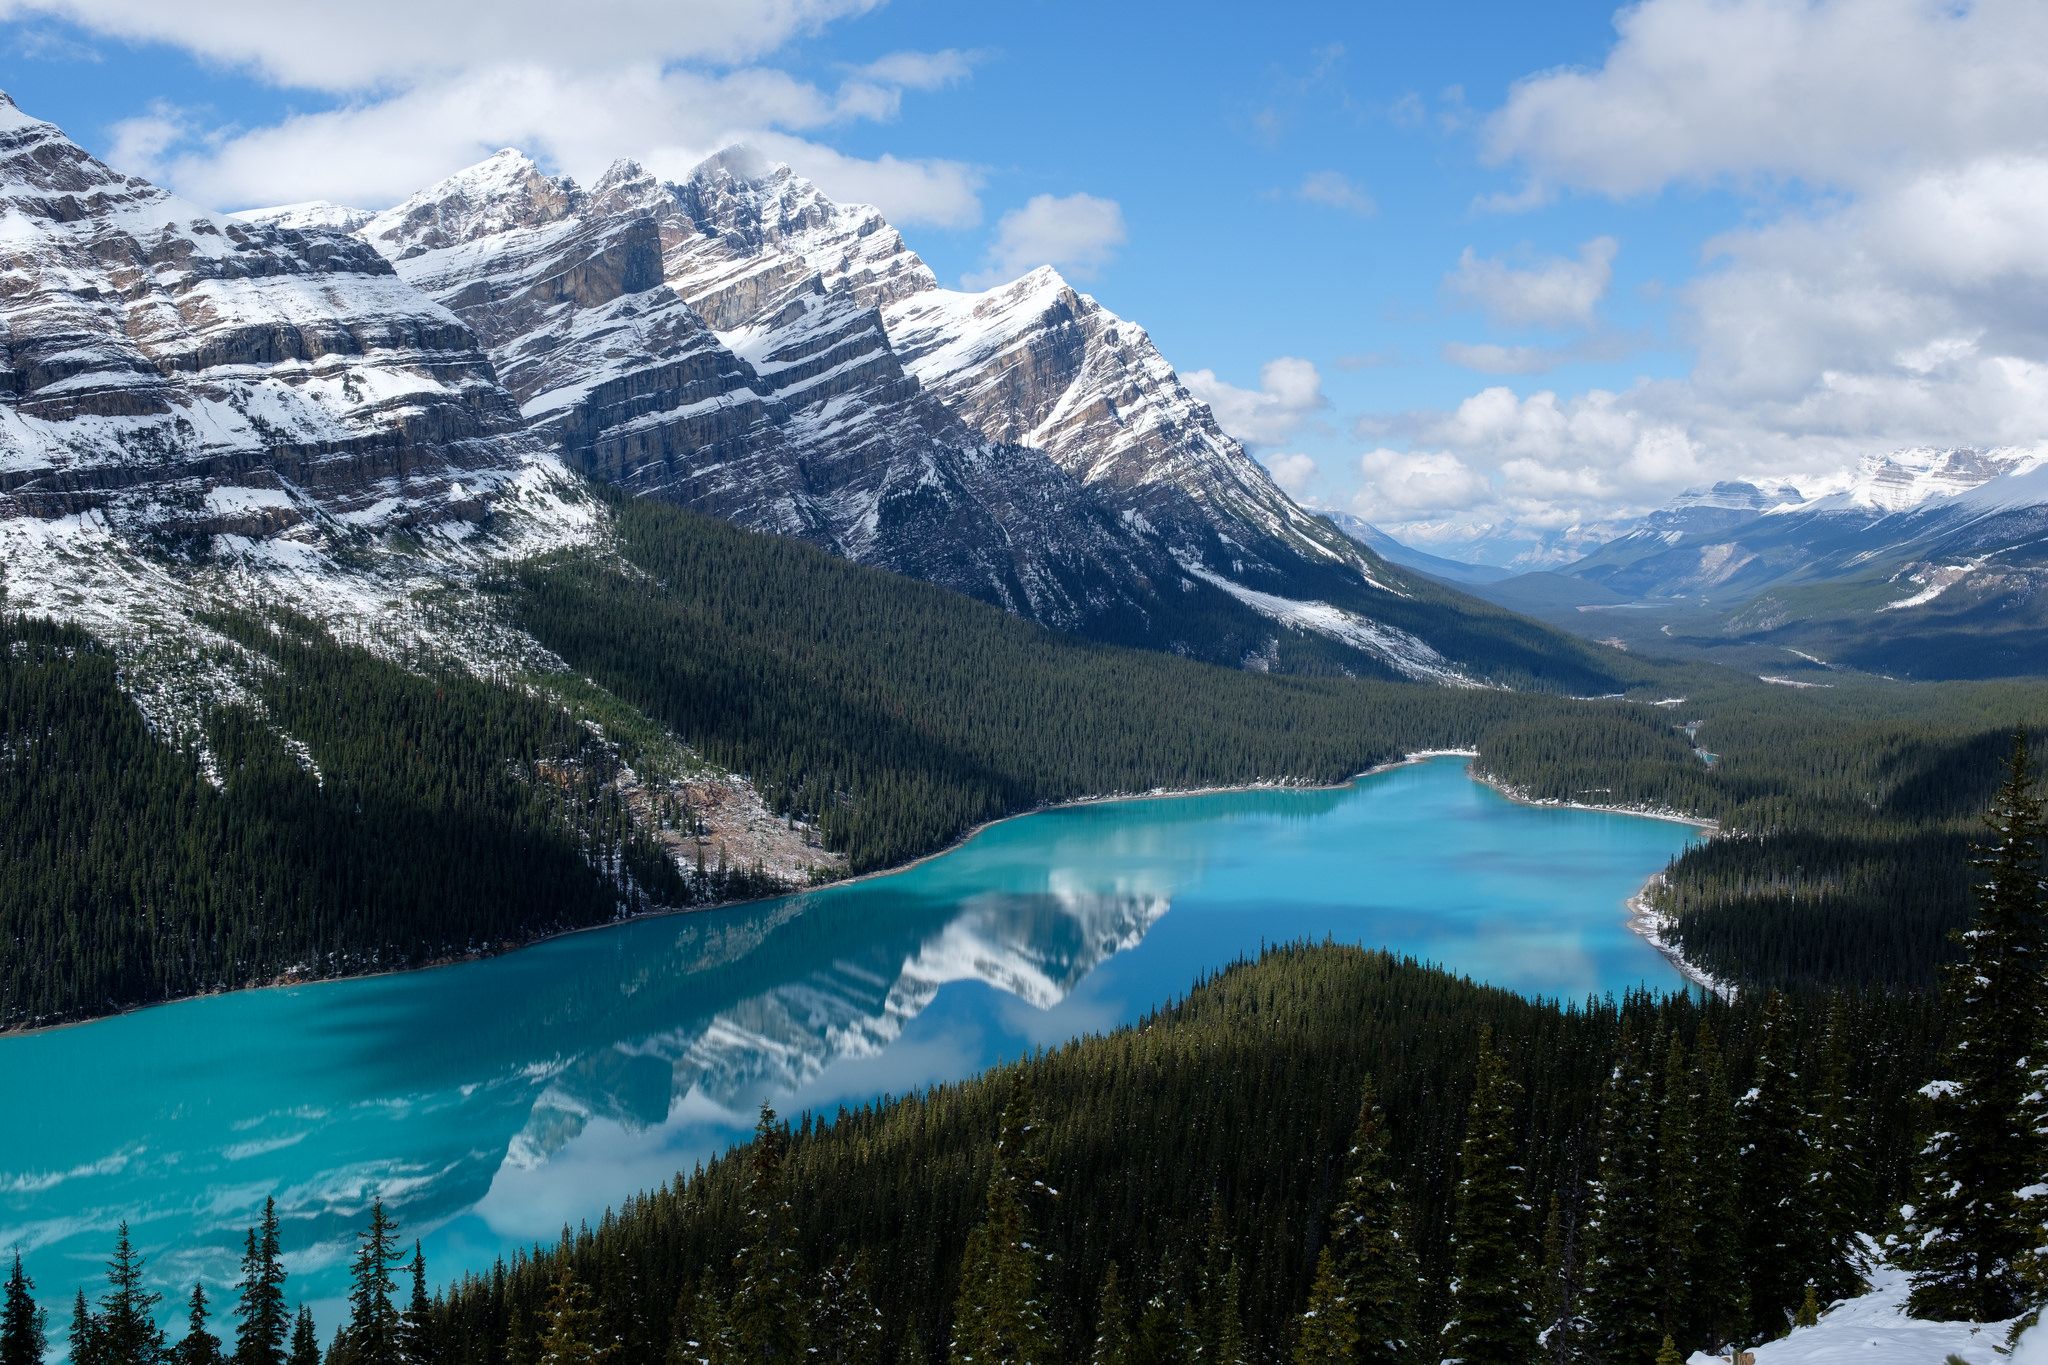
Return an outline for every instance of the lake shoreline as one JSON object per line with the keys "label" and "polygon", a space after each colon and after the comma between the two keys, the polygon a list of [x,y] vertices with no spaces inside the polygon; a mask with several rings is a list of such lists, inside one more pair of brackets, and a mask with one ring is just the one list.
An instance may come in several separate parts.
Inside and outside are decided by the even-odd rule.
{"label": "lake shoreline", "polygon": [[[995,825],[1035,815],[1102,804],[1162,800],[1262,791],[1337,791],[1370,777],[1439,758],[1477,759],[1478,751],[1470,749],[1420,749],[1372,765],[1335,783],[1291,778],[1265,779],[1249,783],[1097,794],[1049,802],[977,823],[938,849],[887,867],[786,889],[773,894],[651,909],[598,923],[550,930],[483,949],[441,956],[399,966],[312,976],[279,976],[220,990],[205,990],[58,1021],[31,1025],[0,1025],[0,1040],[80,1027],[187,1002],[253,992],[359,981],[425,972],[489,960],[571,936],[608,930],[643,921],[736,908],[897,875],[953,852]],[[1717,992],[1731,989],[1688,962],[1660,938],[1646,899],[1664,877],[1660,870],[1626,902],[1631,929],[1651,943],[1688,980]],[[1716,835],[1719,825],[1673,811],[1656,811],[1532,799],[1468,766],[1468,776],[1518,804],[1641,816],[1694,825]]]}
{"label": "lake shoreline", "polygon": [[[1723,999],[1734,999],[1737,988],[1686,958],[1680,948],[1666,937],[1667,922],[1655,905],[1655,893],[1667,883],[1668,867],[1656,873],[1623,902],[1629,928],[1659,952],[1687,981]],[[1473,778],[1510,800],[1529,807],[1579,810],[1629,815],[1689,825],[1700,830],[1707,839],[1719,837],[1724,833],[1718,822],[1688,815],[1669,807],[1643,808],[1535,798],[1505,782],[1467,768]]]}

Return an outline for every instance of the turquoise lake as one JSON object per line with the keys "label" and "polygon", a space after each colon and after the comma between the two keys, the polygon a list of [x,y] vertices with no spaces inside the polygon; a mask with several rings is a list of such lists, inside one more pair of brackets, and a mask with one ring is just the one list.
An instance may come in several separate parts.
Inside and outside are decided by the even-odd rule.
{"label": "turquoise lake", "polygon": [[327,1333],[344,1285],[346,1248],[373,1191],[381,1193],[442,1282],[691,1168],[746,1134],[763,1099],[792,1117],[968,1076],[999,1060],[1136,1019],[1209,971],[1275,942],[1330,939],[1386,947],[1528,994],[1572,998],[1636,988],[1682,989],[1677,971],[1627,927],[1623,901],[1698,835],[1685,825],[1631,816],[1517,805],[1467,777],[1463,759],[1439,758],[1365,777],[1339,790],[1245,792],[1076,806],[996,824],[950,852],[893,875],[721,911],[650,919],[551,941],[504,957],[395,976],[213,997],[0,1042],[0,1077],[10,1095],[36,1097],[0,1117],[0,1248],[21,1248],[60,1329],[74,1286],[98,1276],[116,1222],[126,1216],[171,1314],[197,1277],[213,1288],[233,1281],[242,1233],[269,1194],[280,1202],[292,1300],[313,1303]]}

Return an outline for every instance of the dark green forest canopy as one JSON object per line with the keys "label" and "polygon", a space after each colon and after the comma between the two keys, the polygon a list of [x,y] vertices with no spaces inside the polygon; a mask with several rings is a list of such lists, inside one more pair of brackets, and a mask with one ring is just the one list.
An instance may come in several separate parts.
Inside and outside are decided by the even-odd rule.
{"label": "dark green forest canopy", "polygon": [[[1283,948],[1220,973],[1142,1023],[964,1083],[798,1125],[783,1168],[796,1259],[809,1277],[855,1263],[891,1341],[945,1342],[968,1234],[981,1219],[995,1140],[1021,1077],[1036,1113],[1032,1162],[1048,1194],[1033,1207],[1047,1314],[1059,1339],[1054,1357],[1081,1361],[1111,1261],[1132,1303],[1158,1298],[1191,1317],[1218,1252],[1237,1267],[1248,1337],[1265,1347],[1284,1346],[1303,1305],[1334,1202],[1362,1087],[1369,1076],[1385,1115],[1393,1169],[1425,1284],[1419,1298],[1426,1333],[1441,1323],[1452,1254],[1446,1236],[1481,1029],[1489,1032],[1514,1084],[1513,1158],[1526,1182],[1522,1245],[1539,1246],[1552,1195],[1583,1219],[1604,1087],[1627,1038],[1649,1095],[1690,1088],[1705,1023],[1726,1066],[1725,1093],[1744,1094],[1757,1074],[1764,994],[1730,1005],[1689,995],[1597,1001],[1562,1010],[1370,951],[1328,946]],[[602,1337],[621,1340],[628,1358],[656,1359],[693,1330],[693,1305],[733,1294],[735,1258],[750,1236],[750,1156],[745,1148],[668,1187],[635,1198],[561,1247],[455,1286],[437,1312],[446,1358],[495,1365],[515,1359],[507,1343],[539,1325],[562,1258],[603,1307]],[[1906,1190],[1914,1144],[1912,1094],[1934,1059],[1936,1014],[1924,997],[1869,994],[1779,1000],[1774,1066],[1806,1080],[1791,1098],[1804,1113],[1848,1103],[1858,1118],[1839,1157],[1869,1175],[1851,1212],[1862,1226],[1877,1226]],[[1841,1097],[1809,1093],[1826,1074],[1831,1008],[1836,1036],[1884,1042],[1852,1049]],[[1733,1174],[1716,1170],[1699,1188],[1724,1189]],[[1815,1151],[1816,1169],[1839,1155]]]}
{"label": "dark green forest canopy", "polygon": [[[596,736],[556,700],[523,685],[397,662],[286,614],[224,616],[215,624],[269,662],[254,684],[265,714],[229,707],[206,722],[214,772],[151,732],[122,690],[113,654],[76,629],[0,617],[0,943],[0,1025],[18,1026],[271,979],[416,964],[666,905],[759,889],[740,874],[708,884],[676,875],[611,784],[637,733],[667,727],[713,762],[748,775],[778,811],[812,819],[858,871],[939,849],[980,821],[1083,795],[1275,780],[1331,782],[1416,748],[1477,748],[1483,772],[1536,798],[1670,808],[1717,820],[1733,833],[1679,859],[1666,893],[1684,949],[1716,973],[1743,981],[1925,983],[1967,908],[1963,854],[2005,733],[2048,719],[2042,687],[2029,683],[1905,687],[1873,680],[1805,691],[1764,686],[1714,669],[1647,669],[1654,682],[1621,700],[1240,671],[1058,636],[946,591],[650,502],[616,504],[618,556],[581,552],[528,563],[492,586],[500,610],[613,695],[632,722]],[[1700,719],[1699,743],[1721,755],[1708,769],[1674,725]],[[1289,638],[1305,669],[1317,664],[1312,640]],[[309,771],[281,735],[306,744]]]}

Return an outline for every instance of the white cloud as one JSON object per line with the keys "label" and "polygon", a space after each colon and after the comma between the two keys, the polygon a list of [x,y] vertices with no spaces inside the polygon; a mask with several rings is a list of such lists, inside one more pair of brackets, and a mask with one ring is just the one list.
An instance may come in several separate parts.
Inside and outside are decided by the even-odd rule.
{"label": "white cloud", "polygon": [[1322,391],[1320,374],[1310,361],[1296,357],[1278,357],[1261,366],[1259,389],[1245,389],[1225,382],[1208,369],[1186,372],[1182,378],[1192,395],[1209,406],[1225,431],[1248,445],[1267,445],[1287,441],[1313,413],[1327,406],[1328,401]]}
{"label": "white cloud", "polygon": [[[877,114],[870,85],[821,88],[767,68],[744,68],[717,74],[644,65],[598,73],[566,73],[538,64],[483,69],[331,111],[291,116],[274,125],[210,136],[190,118],[162,108],[116,127],[113,164],[161,178],[189,198],[225,209],[317,198],[380,208],[503,146],[515,146],[587,182],[620,156],[632,157],[662,176],[681,176],[705,155],[743,140],[798,167],[832,196],[874,203],[898,223],[969,227],[980,220],[979,170],[950,160],[856,159],[794,134]],[[145,153],[143,160],[123,161],[123,154]]]}
{"label": "white cloud", "polygon": [[608,0],[603,18],[546,0],[359,1],[348,6],[274,5],[265,0],[213,0],[203,5],[160,5],[151,0],[0,0],[0,20],[47,14],[118,39],[167,42],[209,61],[247,68],[276,83],[346,95],[337,106],[254,127],[209,127],[197,114],[160,104],[114,125],[109,160],[160,179],[192,200],[227,209],[317,197],[380,208],[508,144],[587,182],[620,156],[675,177],[721,146],[744,140],[792,163],[835,197],[872,202],[903,225],[972,226],[980,221],[980,170],[951,160],[846,156],[815,139],[852,122],[896,118],[905,92],[935,88],[967,77],[978,54],[956,51],[891,53],[850,71],[837,84],[808,81],[750,60],[879,0]]}
{"label": "white cloud", "polygon": [[1375,522],[1405,522],[1424,510],[1436,513],[1468,507],[1483,498],[1489,489],[1485,478],[1450,451],[1405,451],[1381,448],[1366,453],[1358,461],[1363,483],[1350,504],[1355,514]]}
{"label": "white cloud", "polygon": [[853,69],[853,76],[885,86],[922,91],[942,88],[965,80],[982,54],[948,48],[941,51],[901,51],[889,54]]}
{"label": "white cloud", "polygon": [[1613,195],[1642,194],[1670,184],[1785,176],[1837,187],[1866,185],[1906,170],[1990,151],[2036,148],[2048,123],[2048,7],[2035,0],[1979,0],[1963,5],[1916,0],[1645,0],[1616,14],[1617,40],[1600,68],[1547,70],[1518,82],[1484,131],[1490,158],[1523,167],[1535,187],[1570,186]]}
{"label": "white cloud", "polygon": [[1296,191],[1296,196],[1306,202],[1342,210],[1363,216],[1370,216],[1377,212],[1377,206],[1370,194],[1343,173],[1331,169],[1307,174]]}
{"label": "white cloud", "polygon": [[1280,487],[1297,500],[1303,499],[1320,480],[1321,472],[1315,460],[1305,453],[1273,453],[1260,456],[1261,460]]}
{"label": "white cloud", "polygon": [[1082,193],[1060,196],[1040,193],[1022,207],[1003,214],[987,252],[984,268],[965,277],[968,288],[980,289],[1006,282],[1047,263],[1084,281],[1107,264],[1128,238],[1122,211],[1117,201]]}
{"label": "white cloud", "polygon": [[1548,257],[1518,267],[1496,258],[1480,257],[1469,246],[1462,252],[1457,268],[1446,278],[1446,286],[1454,295],[1483,309],[1492,320],[1501,325],[1559,327],[1589,325],[1612,280],[1612,263],[1619,247],[1613,236],[1599,236],[1583,244],[1576,258]]}
{"label": "white cloud", "polygon": [[217,63],[249,68],[276,84],[344,93],[411,83],[425,77],[542,59],[560,71],[607,71],[629,63],[659,65],[680,61],[730,63],[756,58],[833,20],[874,8],[881,0],[609,0],[600,11],[547,0],[356,0],[348,4],[278,4],[273,0],[212,0],[191,4],[166,4],[159,0],[0,0],[0,21],[36,16],[56,17],[105,36],[172,45]]}

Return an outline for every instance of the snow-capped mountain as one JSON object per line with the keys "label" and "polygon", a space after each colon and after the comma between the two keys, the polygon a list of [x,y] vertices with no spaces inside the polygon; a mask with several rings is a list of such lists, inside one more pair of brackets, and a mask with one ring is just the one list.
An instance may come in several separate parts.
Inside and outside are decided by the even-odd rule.
{"label": "snow-capped mountain", "polygon": [[0,316],[6,324],[0,362],[0,518],[93,516],[114,527],[178,540],[227,533],[266,537],[312,524],[364,531],[481,517],[491,494],[518,471],[530,446],[516,410],[466,326],[408,286],[376,252],[349,238],[215,217],[143,181],[117,173],[0,94]]}
{"label": "snow-capped mountain", "polygon": [[[249,212],[249,222],[329,217],[389,258],[399,274],[466,322],[484,342],[529,426],[571,465],[626,488],[961,590],[1044,624],[1225,661],[1269,660],[1280,636],[1309,640],[1357,668],[1441,681],[1487,672],[1492,626],[1457,625],[1457,653],[1429,643],[1461,610],[1451,600],[1420,601],[1399,573],[1290,500],[1187,390],[1145,334],[1044,269],[982,294],[949,292],[874,208],[835,203],[789,167],[733,147],[671,184],[622,161],[587,189],[508,149],[370,217],[325,206]],[[1531,640],[1505,646],[1515,668],[1541,671]]]}

